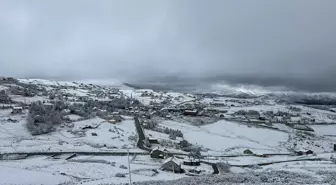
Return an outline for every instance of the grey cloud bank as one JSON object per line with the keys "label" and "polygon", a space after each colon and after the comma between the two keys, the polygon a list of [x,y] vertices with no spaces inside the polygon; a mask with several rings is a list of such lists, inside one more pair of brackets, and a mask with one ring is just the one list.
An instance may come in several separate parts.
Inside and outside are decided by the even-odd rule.
{"label": "grey cloud bank", "polygon": [[279,1],[257,0],[252,1],[234,0],[214,0],[210,1],[188,0],[182,1],[174,0],[168,1],[103,0],[97,1],[75,0],[46,1],[40,0],[23,1],[13,0],[0,0],[0,75],[8,76],[71,79],[113,78],[136,83],[158,82],[163,81],[172,84],[179,82],[195,84],[225,81],[229,83],[257,84],[270,86],[283,85],[311,91],[336,91],[336,20],[336,0],[283,0]]}

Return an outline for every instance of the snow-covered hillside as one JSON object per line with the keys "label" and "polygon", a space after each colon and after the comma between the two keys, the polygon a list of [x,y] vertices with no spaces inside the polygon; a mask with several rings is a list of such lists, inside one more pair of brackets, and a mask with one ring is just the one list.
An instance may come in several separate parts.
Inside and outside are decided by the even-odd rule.
{"label": "snow-covered hillside", "polygon": [[[333,174],[336,170],[333,152],[336,150],[336,136],[333,132],[336,124],[336,113],[332,94],[296,94],[292,92],[281,93],[252,87],[243,87],[215,86],[214,89],[225,88],[227,93],[215,93],[159,91],[151,89],[136,89],[115,81],[111,82],[107,81],[63,82],[51,80],[0,78],[0,184],[113,184],[128,183],[130,179],[134,182],[168,180],[175,182],[189,182],[183,177],[200,176],[207,182],[211,178],[218,183],[227,178],[249,177],[255,185],[263,180],[253,179],[250,175],[263,172],[268,173],[273,178],[277,173],[284,174],[284,179],[293,176],[293,172],[319,178],[314,183],[334,183],[329,174]],[[249,96],[240,97],[235,95],[242,93]],[[24,177],[18,179],[13,174]]]}

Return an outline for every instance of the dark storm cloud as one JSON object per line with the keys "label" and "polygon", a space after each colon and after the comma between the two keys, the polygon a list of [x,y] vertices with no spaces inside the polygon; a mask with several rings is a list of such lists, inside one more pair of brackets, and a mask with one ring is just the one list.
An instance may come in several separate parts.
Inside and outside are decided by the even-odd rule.
{"label": "dark storm cloud", "polygon": [[177,0],[167,1],[146,0],[140,1],[114,0],[87,1],[83,0],[61,1],[53,1],[33,0],[29,1],[1,0],[0,5],[0,59],[1,65],[0,74],[22,77],[84,78],[116,78],[132,81],[165,80],[169,77],[176,75],[175,80],[202,81],[219,81],[224,80],[234,83],[253,83],[265,85],[286,85],[313,90],[336,90],[334,86],[336,77],[336,20],[336,0],[283,0],[279,1],[259,0],[250,1],[236,0],[217,0],[207,1],[189,0],[181,1]]}

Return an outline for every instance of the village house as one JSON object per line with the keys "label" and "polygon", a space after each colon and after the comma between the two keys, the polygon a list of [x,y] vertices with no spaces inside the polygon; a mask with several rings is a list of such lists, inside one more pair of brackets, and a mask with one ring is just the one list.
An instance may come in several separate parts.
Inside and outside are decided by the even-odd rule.
{"label": "village house", "polygon": [[165,154],[167,150],[163,150],[158,148],[154,149],[153,149],[150,154],[151,158],[162,159],[165,157]]}
{"label": "village house", "polygon": [[148,137],[148,142],[151,144],[160,144],[157,138],[154,138],[150,137],[149,139]]}
{"label": "village house", "polygon": [[54,105],[51,103],[44,103],[43,105],[46,109],[50,110],[53,109]]}
{"label": "village house", "polygon": [[193,110],[185,110],[184,113],[185,116],[197,116],[198,115],[198,111],[195,109]]}
{"label": "village house", "polygon": [[64,109],[60,112],[63,113],[61,114],[65,116],[70,114],[71,112],[71,110],[69,109]]}
{"label": "village house", "polygon": [[13,107],[12,112],[10,113],[15,114],[21,114],[23,112],[23,108],[21,107]]}
{"label": "village house", "polygon": [[183,165],[190,166],[200,166],[200,160],[198,159],[194,159],[190,158],[188,159],[187,159],[183,161]]}
{"label": "village house", "polygon": [[174,157],[171,157],[165,160],[161,168],[162,170],[166,171],[170,171],[176,173],[182,173],[181,162],[181,161],[173,156]]}

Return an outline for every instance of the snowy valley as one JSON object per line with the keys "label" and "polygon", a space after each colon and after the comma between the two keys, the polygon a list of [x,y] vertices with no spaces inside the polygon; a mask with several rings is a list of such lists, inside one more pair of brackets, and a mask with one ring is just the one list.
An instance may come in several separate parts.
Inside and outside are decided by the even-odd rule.
{"label": "snowy valley", "polygon": [[280,94],[276,93],[250,94],[226,94],[203,92],[182,92],[160,91],[153,89],[138,89],[124,84],[114,85],[101,85],[76,82],[61,82],[37,79],[18,79],[2,77],[0,81],[0,185],[19,184],[57,184],[61,185],[76,184],[90,185],[105,184],[126,184],[130,182],[137,184],[195,184],[195,178],[199,184],[336,184],[336,164],[335,153],[336,149],[336,102],[332,94]]}

